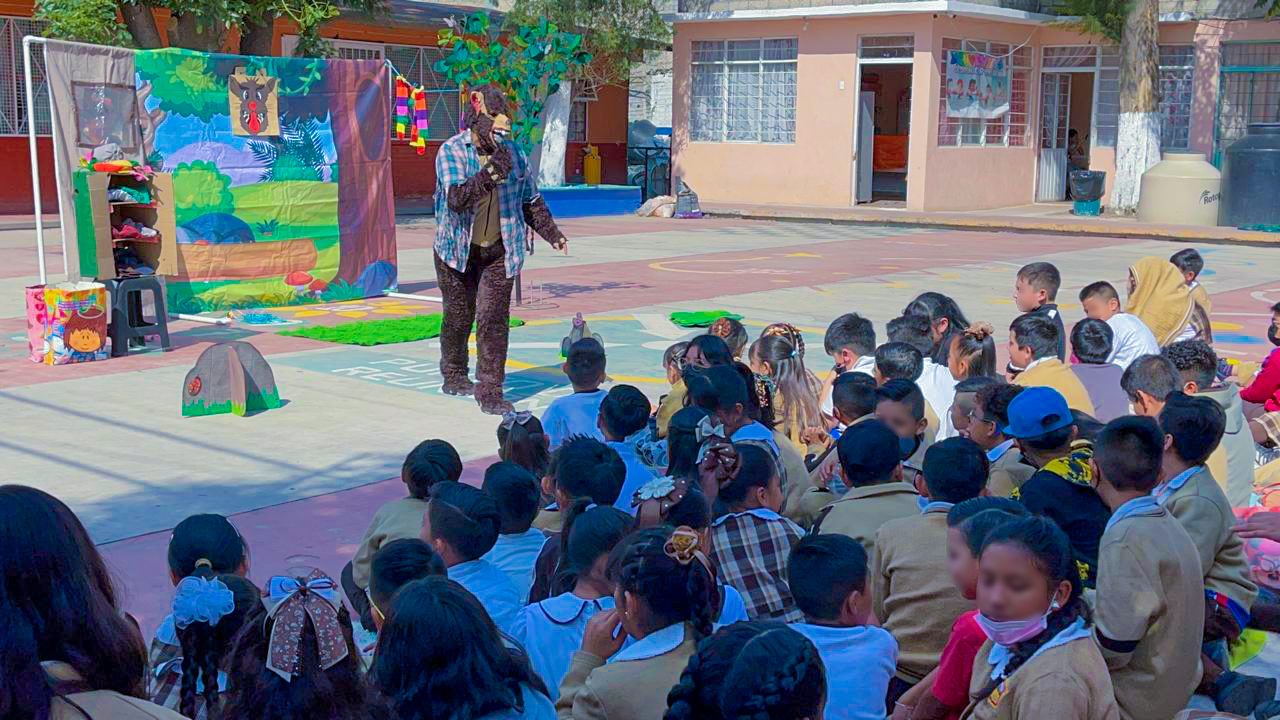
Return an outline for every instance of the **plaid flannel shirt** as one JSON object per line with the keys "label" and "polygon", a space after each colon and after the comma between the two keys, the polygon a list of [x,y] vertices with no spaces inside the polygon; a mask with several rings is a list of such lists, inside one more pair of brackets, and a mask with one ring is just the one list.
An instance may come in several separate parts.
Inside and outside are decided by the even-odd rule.
{"label": "plaid flannel shirt", "polygon": [[721,581],[736,588],[743,597],[750,619],[780,619],[786,622],[801,622],[805,618],[796,605],[786,580],[789,555],[793,546],[803,535],[802,529],[791,521],[769,510],[759,509],[724,516],[714,521],[711,537],[712,553]]}
{"label": "plaid flannel shirt", "polygon": [[[464,130],[443,143],[436,157],[435,217],[437,224],[434,252],[450,267],[460,272],[465,272],[469,256],[474,213],[470,211],[456,213],[447,206],[448,188],[461,184],[481,170],[481,163],[472,143],[470,130]],[[497,189],[500,204],[501,234],[505,249],[506,277],[513,278],[521,271],[526,251],[527,227],[522,206],[536,197],[536,181],[529,172],[528,158],[511,140],[503,140],[510,148],[513,160],[513,170]]]}
{"label": "plaid flannel shirt", "polygon": [[[175,712],[179,712],[181,699],[181,675],[182,652],[180,646],[167,643],[157,638],[153,638],[149,650],[149,660],[148,693],[152,702]],[[196,720],[206,720],[207,713],[203,696],[197,693],[195,700]]]}

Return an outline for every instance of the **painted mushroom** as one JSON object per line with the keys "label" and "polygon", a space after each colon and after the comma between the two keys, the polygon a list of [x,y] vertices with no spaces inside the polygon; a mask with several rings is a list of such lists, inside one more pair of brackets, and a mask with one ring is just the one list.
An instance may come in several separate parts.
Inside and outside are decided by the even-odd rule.
{"label": "painted mushroom", "polygon": [[309,284],[308,288],[315,297],[319,298],[328,287],[328,283],[321,279],[316,279]]}
{"label": "painted mushroom", "polygon": [[316,280],[309,273],[302,271],[293,271],[288,274],[283,281],[290,286],[299,294],[304,294],[309,284]]}

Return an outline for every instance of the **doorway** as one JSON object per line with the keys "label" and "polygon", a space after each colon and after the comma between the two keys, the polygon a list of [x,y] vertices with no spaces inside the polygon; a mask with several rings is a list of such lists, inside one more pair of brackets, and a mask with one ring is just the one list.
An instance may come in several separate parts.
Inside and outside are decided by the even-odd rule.
{"label": "doorway", "polygon": [[1035,201],[1040,202],[1057,202],[1069,199],[1068,175],[1071,170],[1090,168],[1090,149],[1093,132],[1098,60],[1097,48],[1091,47],[1046,48],[1040,83],[1040,128]]}
{"label": "doorway", "polygon": [[911,116],[913,36],[873,36],[860,38],[858,73],[858,99],[855,123],[855,156],[854,203],[870,203],[890,207],[904,207],[907,195],[908,179],[908,154]]}

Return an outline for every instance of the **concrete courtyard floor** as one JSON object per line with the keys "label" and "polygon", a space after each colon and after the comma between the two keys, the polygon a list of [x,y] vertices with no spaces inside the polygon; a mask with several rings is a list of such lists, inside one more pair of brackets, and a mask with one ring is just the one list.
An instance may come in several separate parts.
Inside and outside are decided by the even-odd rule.
{"label": "concrete courtyard floor", "polygon": [[[189,513],[214,512],[230,514],[252,547],[252,577],[260,582],[302,557],[336,575],[351,556],[377,506],[404,493],[397,474],[405,453],[422,438],[439,437],[452,441],[467,462],[467,479],[477,479],[496,454],[495,418],[482,415],[472,401],[440,395],[436,341],[363,348],[278,336],[274,328],[218,327],[181,321],[173,326],[174,350],[75,366],[42,367],[27,360],[22,288],[37,278],[33,232],[0,229],[0,480],[38,486],[62,498],[80,515],[123,583],[127,606],[149,631],[164,613],[170,592],[164,557],[169,529]],[[1080,286],[1105,278],[1122,288],[1128,264],[1144,255],[1168,256],[1184,244],[1132,239],[719,219],[680,221],[616,217],[564,221],[573,244],[570,257],[559,256],[543,246],[528,264],[523,280],[524,304],[512,310],[529,324],[512,332],[508,392],[520,407],[537,411],[568,389],[559,369],[559,344],[574,313],[582,312],[609,348],[609,373],[615,381],[635,384],[655,399],[667,389],[659,361],[664,347],[688,334],[666,320],[671,311],[722,308],[742,313],[752,329],[780,319],[799,325],[807,336],[810,368],[825,371],[821,334],[830,319],[854,310],[873,318],[879,333],[914,295],[930,289],[955,296],[971,320],[990,321],[1002,343],[1016,310],[1010,297],[1016,268],[1031,260],[1052,260],[1064,274],[1061,306],[1069,324],[1082,316],[1075,298]],[[1270,305],[1280,300],[1275,248],[1205,245],[1205,284],[1213,297],[1218,348],[1228,357],[1259,359]],[[248,340],[265,353],[288,405],[253,417],[180,418],[182,377],[209,343],[234,339]],[[436,290],[431,260],[432,222],[428,219],[399,226],[401,290],[430,296]],[[385,299],[276,311],[282,316],[323,323],[438,311],[439,305]],[[61,269],[60,248],[50,248],[50,269]]]}

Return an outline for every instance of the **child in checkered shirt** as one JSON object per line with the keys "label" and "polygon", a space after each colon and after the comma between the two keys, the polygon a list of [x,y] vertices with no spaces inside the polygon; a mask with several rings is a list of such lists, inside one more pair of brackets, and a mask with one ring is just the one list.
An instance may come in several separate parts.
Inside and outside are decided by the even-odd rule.
{"label": "child in checkered shirt", "polygon": [[220,704],[220,693],[225,690],[231,640],[242,625],[250,609],[260,601],[261,591],[244,577],[248,566],[247,546],[237,530],[222,515],[204,514],[188,517],[175,527],[168,549],[170,577],[176,588],[169,615],[163,620],[152,641],[149,654],[151,673],[149,683],[152,702],[197,720],[208,717],[208,706]]}

